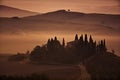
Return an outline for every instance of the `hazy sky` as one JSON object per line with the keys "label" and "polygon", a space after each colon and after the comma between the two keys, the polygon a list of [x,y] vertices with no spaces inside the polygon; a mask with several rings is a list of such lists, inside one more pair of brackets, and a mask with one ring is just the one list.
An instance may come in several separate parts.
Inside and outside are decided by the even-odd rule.
{"label": "hazy sky", "polygon": [[74,11],[84,12],[91,13],[109,13],[120,14],[120,0],[0,0],[1,1],[1,5],[2,4],[15,7],[23,9],[30,10],[36,12],[40,12],[40,13],[52,11],[60,9],[70,9]]}

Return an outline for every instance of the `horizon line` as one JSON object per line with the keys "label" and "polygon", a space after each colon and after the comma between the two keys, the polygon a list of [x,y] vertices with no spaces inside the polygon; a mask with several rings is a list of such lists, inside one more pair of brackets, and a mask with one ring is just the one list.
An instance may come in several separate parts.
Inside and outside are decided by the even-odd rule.
{"label": "horizon line", "polygon": [[96,12],[86,12],[74,10],[68,8],[68,9],[63,8],[59,9],[56,10],[56,9],[48,11],[41,12],[37,11],[33,11],[28,9],[18,8],[13,6],[9,6],[4,4],[0,4],[0,6],[4,6],[13,8],[21,10],[23,10],[36,13],[41,14],[45,14],[51,12],[60,11],[58,10],[63,10],[67,11],[70,10],[70,12],[75,12],[87,14],[104,14],[108,15],[106,14],[111,15],[120,15],[120,13],[108,13]]}

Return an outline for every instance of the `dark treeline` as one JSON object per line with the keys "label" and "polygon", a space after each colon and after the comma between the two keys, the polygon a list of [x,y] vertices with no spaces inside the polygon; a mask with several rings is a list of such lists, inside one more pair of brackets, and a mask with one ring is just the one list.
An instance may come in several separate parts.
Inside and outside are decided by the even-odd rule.
{"label": "dark treeline", "polygon": [[77,34],[76,33],[74,40],[67,43],[65,43],[65,41],[64,37],[61,43],[60,42],[57,38],[57,37],[49,39],[48,40],[47,44],[44,44],[46,45],[39,47],[41,46],[36,46],[30,54],[30,60],[33,61],[38,61],[43,63],[46,62],[50,64],[50,63],[57,64],[61,63],[61,64],[65,63],[70,64],[80,64],[81,62],[85,65],[88,72],[89,74],[90,72],[91,78],[93,80],[116,80],[120,79],[120,67],[120,58],[115,55],[112,53],[107,51],[106,42],[104,38],[104,40],[100,40],[98,43],[95,41],[93,39],[91,35],[88,38],[87,34],[79,36],[79,38]]}
{"label": "dark treeline", "polygon": [[43,45],[44,46],[39,46],[39,45],[34,48],[32,52],[31,50],[30,56],[30,60],[34,61],[49,60],[61,62],[61,61],[64,62],[72,63],[73,61],[73,63],[76,62],[74,63],[78,62],[83,61],[89,57],[95,54],[102,54],[106,53],[107,49],[106,48],[105,40],[98,41],[100,42],[97,45],[96,41],[93,40],[91,35],[90,35],[89,39],[86,33],[84,37],[82,34],[79,38],[77,34],[76,33],[75,38],[73,41],[66,43],[65,44],[65,40],[64,37],[62,43],[60,43],[60,42],[57,38],[57,37],[49,39],[48,40],[47,44]]}
{"label": "dark treeline", "polygon": [[29,76],[12,76],[0,75],[0,80],[49,80],[48,76],[47,76],[44,74],[38,75],[40,74],[33,74]]}
{"label": "dark treeline", "polygon": [[[107,50],[106,43],[105,39],[98,42],[94,41],[91,35],[88,38],[87,34],[78,36],[76,33],[74,40],[67,43],[66,44],[64,37],[61,43],[56,37],[49,39],[48,40],[46,44],[42,46],[37,45],[31,52],[27,51],[25,55],[23,54],[19,54],[19,52],[16,56],[12,56],[12,59],[9,60],[15,60],[17,59],[18,61],[26,58],[26,59],[30,60],[30,63],[45,64],[53,64],[57,65],[66,64],[74,65],[83,64],[86,68],[88,72],[91,76],[91,80],[120,80],[120,57],[119,57],[112,53],[114,53],[114,51],[112,52],[108,52]],[[17,80],[47,80],[47,78],[43,79],[42,79],[38,76],[34,77],[35,76],[30,76],[28,77],[17,77],[18,78]],[[16,78],[16,77],[11,77],[2,76],[0,80],[6,80],[6,79],[3,79],[4,77],[7,78],[9,78],[7,80],[16,80]],[[37,77],[38,79],[35,78]],[[23,79],[20,79],[21,78]]]}

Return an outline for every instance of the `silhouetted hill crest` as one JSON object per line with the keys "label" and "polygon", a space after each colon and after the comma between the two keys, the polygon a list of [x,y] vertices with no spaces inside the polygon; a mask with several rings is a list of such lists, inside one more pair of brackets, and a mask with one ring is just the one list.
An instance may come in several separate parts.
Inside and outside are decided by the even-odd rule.
{"label": "silhouetted hill crest", "polygon": [[84,15],[84,13],[76,12],[69,11],[65,10],[58,10],[56,11],[50,12],[42,14],[36,15],[37,16],[25,17],[28,18],[34,19],[32,18],[37,19],[37,18],[42,19],[52,19],[50,20],[55,19],[57,19],[55,20],[60,19],[67,19],[76,18],[80,17]]}
{"label": "silhouetted hill crest", "polygon": [[58,11],[47,12],[49,13],[40,14],[33,16],[25,17],[25,19],[35,20],[39,20],[37,21],[42,20],[57,21],[63,21],[68,20],[66,21],[72,20],[76,21],[77,19],[77,21],[82,19],[85,20],[93,20],[91,21],[96,20],[94,21],[98,20],[101,21],[108,20],[112,20],[110,19],[114,20],[118,20],[119,21],[118,19],[120,18],[120,15],[105,14],[91,13],[86,13],[76,12],[68,10],[69,11],[65,10],[56,10]]}
{"label": "silhouetted hill crest", "polygon": [[8,6],[4,5],[0,5],[0,17],[13,17],[17,16],[18,17],[22,17],[34,15],[39,14],[36,12],[34,12],[26,10],[21,9]]}

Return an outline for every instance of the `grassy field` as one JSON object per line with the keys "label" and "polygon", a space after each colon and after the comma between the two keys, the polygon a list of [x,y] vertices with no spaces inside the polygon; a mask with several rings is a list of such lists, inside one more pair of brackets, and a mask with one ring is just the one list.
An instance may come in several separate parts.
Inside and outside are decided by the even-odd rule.
{"label": "grassy field", "polygon": [[25,76],[30,75],[34,73],[37,74],[44,74],[48,76],[50,80],[75,80],[79,78],[80,76],[80,70],[79,66],[75,65],[49,65],[51,64],[47,65],[48,64],[44,65],[39,65],[41,64],[37,65],[31,64],[27,64],[19,62],[13,62],[7,61],[8,56],[0,56],[0,75],[6,75],[11,76],[9,75],[15,76],[13,75],[22,76],[20,75]]}

